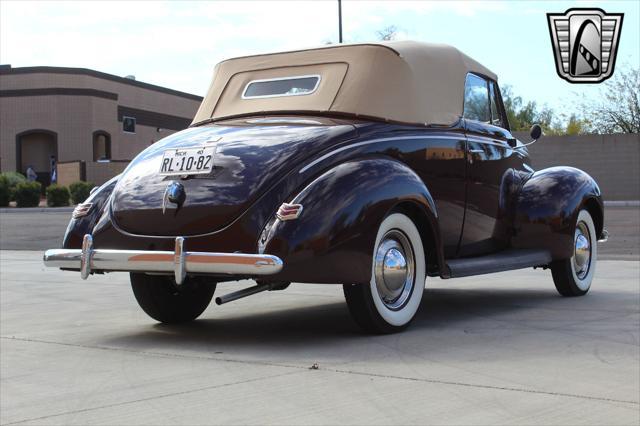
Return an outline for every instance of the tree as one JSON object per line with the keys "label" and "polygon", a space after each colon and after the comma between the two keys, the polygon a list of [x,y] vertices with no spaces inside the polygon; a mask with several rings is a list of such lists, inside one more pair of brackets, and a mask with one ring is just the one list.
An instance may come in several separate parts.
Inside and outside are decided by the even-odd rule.
{"label": "tree", "polygon": [[535,101],[529,101],[525,104],[523,100],[520,96],[515,96],[511,86],[508,85],[503,88],[502,93],[503,101],[509,123],[512,131],[528,131],[532,125],[537,123],[541,125],[545,133],[550,134],[563,134],[564,130],[553,109],[546,106],[539,109]]}
{"label": "tree", "polygon": [[569,134],[574,135],[587,133],[587,122],[575,114],[571,114],[568,118],[566,114],[557,112],[551,108],[545,105],[540,109],[535,101],[529,101],[525,103],[521,97],[513,94],[512,87],[507,85],[503,88],[502,93],[503,101],[510,126],[512,131],[529,131],[533,124],[540,124],[545,134],[552,135],[562,135]]}
{"label": "tree", "polygon": [[579,100],[578,104],[587,122],[588,130],[594,133],[640,133],[640,68],[626,67],[618,70],[612,78],[606,81],[600,91],[600,96],[588,99],[584,97]]}
{"label": "tree", "polygon": [[578,118],[575,113],[570,115],[564,134],[571,135],[575,135],[587,133],[587,129],[588,123],[583,119]]}
{"label": "tree", "polygon": [[376,31],[377,37],[379,40],[384,41],[388,41],[395,40],[397,36],[398,30],[398,28],[394,25],[390,25],[380,30]]}

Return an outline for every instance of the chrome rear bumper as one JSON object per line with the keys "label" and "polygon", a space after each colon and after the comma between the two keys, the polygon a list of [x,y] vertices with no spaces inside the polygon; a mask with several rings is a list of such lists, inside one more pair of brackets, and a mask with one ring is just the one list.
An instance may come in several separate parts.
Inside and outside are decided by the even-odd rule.
{"label": "chrome rear bumper", "polygon": [[187,252],[183,251],[184,238],[176,237],[174,251],[148,251],[93,249],[93,243],[92,236],[88,234],[84,236],[82,249],[53,249],[45,251],[43,259],[45,266],[75,269],[80,269],[82,279],[86,279],[92,271],[114,271],[174,273],[177,284],[182,283],[188,273],[197,274],[221,274],[245,276],[255,276],[275,274],[281,270],[283,266],[282,260],[276,256],[259,254],[196,252]]}

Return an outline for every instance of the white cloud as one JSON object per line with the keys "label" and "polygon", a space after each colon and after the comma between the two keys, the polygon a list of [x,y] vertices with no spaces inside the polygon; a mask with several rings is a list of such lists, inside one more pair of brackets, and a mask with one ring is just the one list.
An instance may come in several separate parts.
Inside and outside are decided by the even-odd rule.
{"label": "white cloud", "polygon": [[228,57],[256,53],[267,50],[283,50],[321,44],[324,40],[337,39],[337,25],[326,25],[335,22],[334,5],[322,2],[116,2],[0,2],[0,63],[11,63],[15,66],[46,65],[87,67],[121,75],[136,74],[139,79],[203,94],[208,84],[209,75],[215,63]]}

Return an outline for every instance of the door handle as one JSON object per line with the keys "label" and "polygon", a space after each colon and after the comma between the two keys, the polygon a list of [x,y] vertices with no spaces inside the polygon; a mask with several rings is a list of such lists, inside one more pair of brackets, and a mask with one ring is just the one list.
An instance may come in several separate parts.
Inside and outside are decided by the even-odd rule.
{"label": "door handle", "polygon": [[469,152],[472,153],[483,153],[486,152],[482,149],[470,149]]}

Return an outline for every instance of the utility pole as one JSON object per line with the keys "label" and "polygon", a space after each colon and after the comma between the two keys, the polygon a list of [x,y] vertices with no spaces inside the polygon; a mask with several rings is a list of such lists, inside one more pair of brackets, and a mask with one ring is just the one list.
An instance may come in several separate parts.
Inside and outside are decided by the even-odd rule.
{"label": "utility pole", "polygon": [[341,0],[338,0],[338,8],[339,28],[339,43],[342,43],[343,41],[342,30],[342,15]]}

